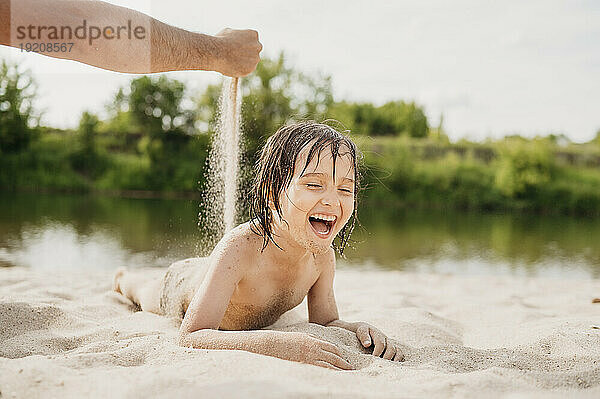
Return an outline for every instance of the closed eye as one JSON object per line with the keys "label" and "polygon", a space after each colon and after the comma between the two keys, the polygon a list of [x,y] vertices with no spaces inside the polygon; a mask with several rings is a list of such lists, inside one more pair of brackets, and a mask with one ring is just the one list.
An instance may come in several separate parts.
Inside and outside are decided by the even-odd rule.
{"label": "closed eye", "polygon": [[321,186],[322,185],[314,184],[309,184],[311,183],[307,184],[307,187],[311,187],[320,188]]}
{"label": "closed eye", "polygon": [[340,191],[347,192],[348,193],[352,193],[352,190],[346,189],[340,189]]}

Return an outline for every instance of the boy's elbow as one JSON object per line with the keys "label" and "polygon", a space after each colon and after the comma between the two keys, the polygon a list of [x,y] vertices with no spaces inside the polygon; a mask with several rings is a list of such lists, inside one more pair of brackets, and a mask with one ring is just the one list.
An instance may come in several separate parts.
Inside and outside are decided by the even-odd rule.
{"label": "boy's elbow", "polygon": [[186,332],[182,332],[180,331],[178,336],[177,343],[178,346],[187,347],[189,347],[189,338],[190,334]]}
{"label": "boy's elbow", "polygon": [[179,330],[177,342],[178,345],[184,347],[192,347],[193,345],[191,341],[191,336],[193,332],[194,331],[189,331],[189,329],[184,327],[183,323]]}
{"label": "boy's elbow", "polygon": [[337,327],[346,328],[344,327],[348,324],[346,322],[342,321],[338,318],[331,320],[323,324],[326,327]]}
{"label": "boy's elbow", "polygon": [[215,331],[209,328],[205,329],[201,329],[193,332],[186,331],[180,329],[178,336],[177,343],[179,346],[186,347],[190,348],[191,347],[198,349],[205,349],[209,346],[206,342],[210,342],[211,334]]}
{"label": "boy's elbow", "polygon": [[312,323],[327,327],[329,324],[337,322],[340,319],[336,318],[332,319],[331,318],[327,318],[319,317],[321,318],[313,317],[309,317],[309,323]]}

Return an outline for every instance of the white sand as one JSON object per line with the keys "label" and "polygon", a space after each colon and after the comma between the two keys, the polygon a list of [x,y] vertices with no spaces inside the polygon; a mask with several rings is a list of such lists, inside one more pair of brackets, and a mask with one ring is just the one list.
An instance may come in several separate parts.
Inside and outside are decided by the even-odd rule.
{"label": "white sand", "polygon": [[0,269],[0,398],[161,397],[345,397],[499,397],[522,398],[600,397],[600,330],[591,327],[600,324],[600,304],[591,304],[591,298],[600,295],[600,280],[521,279],[506,277],[469,277],[391,272],[337,270],[336,293],[341,319],[370,322],[406,346],[406,362],[397,364],[365,354],[360,350],[354,334],[338,329],[306,324],[306,304],[287,313],[273,328],[312,332],[339,345],[349,360],[360,370],[341,372],[240,351],[210,351],[181,348],[174,344],[178,326],[173,320],[145,312],[135,312],[129,301],[110,290],[112,272],[47,273],[20,268]]}

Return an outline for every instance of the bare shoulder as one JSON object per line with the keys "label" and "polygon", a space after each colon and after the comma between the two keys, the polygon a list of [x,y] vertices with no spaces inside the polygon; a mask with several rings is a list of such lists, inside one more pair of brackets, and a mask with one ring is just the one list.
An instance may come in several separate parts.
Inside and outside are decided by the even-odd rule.
{"label": "bare shoulder", "polygon": [[262,242],[262,237],[252,232],[248,221],[238,226],[227,233],[223,237],[215,247],[209,257],[211,264],[221,264],[225,263],[232,267],[244,269],[255,263],[256,258],[260,253]]}

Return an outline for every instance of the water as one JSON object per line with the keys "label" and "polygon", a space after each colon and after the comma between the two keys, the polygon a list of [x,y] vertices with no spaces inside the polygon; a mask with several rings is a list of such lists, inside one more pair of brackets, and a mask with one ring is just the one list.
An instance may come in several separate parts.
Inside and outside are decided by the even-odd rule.
{"label": "water", "polygon": [[[400,213],[362,203],[358,211],[363,227],[357,227],[353,236],[355,248],[347,248],[347,260],[338,259],[339,268],[370,268],[458,274],[499,274],[558,277],[600,278],[600,247],[596,244],[600,233],[600,220],[563,217],[493,215],[415,211]],[[198,229],[194,219],[200,202],[192,200],[129,199],[71,195],[0,194],[0,266],[22,266],[52,270],[69,268],[82,269],[112,269],[118,266],[136,267],[147,266],[166,267],[173,261],[199,255],[197,245],[205,246],[207,232]]]}
{"label": "water", "polygon": [[219,118],[209,157],[209,163],[205,198],[202,202],[199,217],[199,225],[207,234],[203,249],[204,254],[209,252],[225,233],[235,227],[238,211],[236,206],[239,181],[240,135],[241,97],[239,94],[239,78],[231,78],[224,81],[219,102]]}

